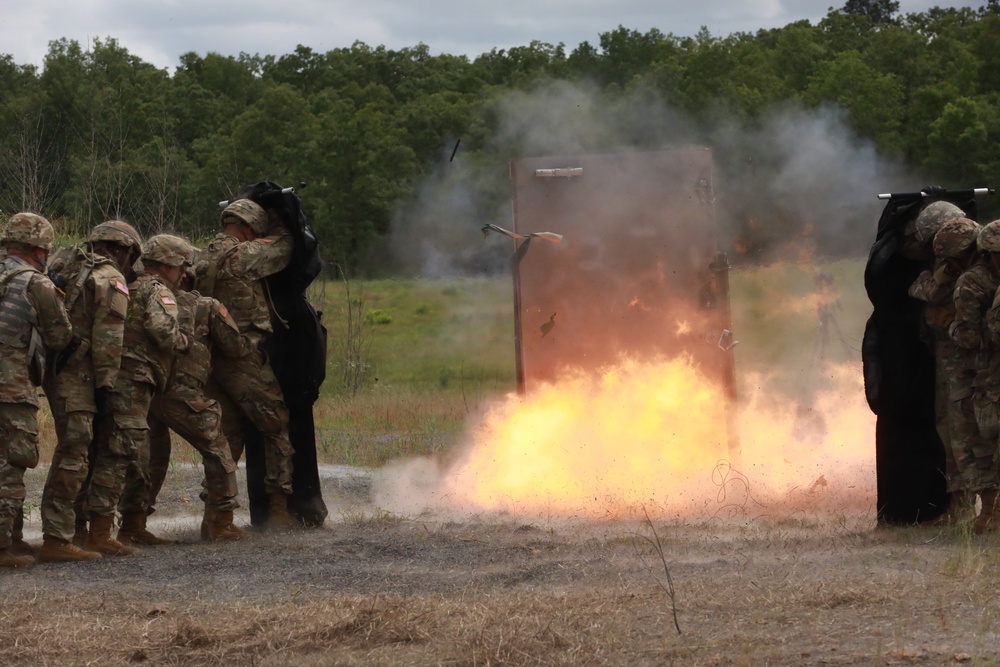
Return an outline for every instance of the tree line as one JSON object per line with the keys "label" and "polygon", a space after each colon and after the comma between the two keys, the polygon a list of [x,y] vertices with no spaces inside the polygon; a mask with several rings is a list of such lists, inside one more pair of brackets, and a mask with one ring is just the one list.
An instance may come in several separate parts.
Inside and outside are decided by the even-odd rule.
{"label": "tree line", "polygon": [[[853,133],[937,183],[959,187],[987,184],[1000,172],[1000,49],[1000,0],[990,0],[981,8],[934,9],[900,16],[892,0],[850,0],[813,26],[808,20],[758,32],[715,36],[706,29],[691,37],[618,27],[574,48],[535,41],[525,46],[492,50],[479,56],[431,55],[426,44],[394,50],[362,43],[321,53],[303,45],[286,55],[184,53],[172,73],[140,60],[111,37],[83,46],[67,38],[51,42],[42,67],[17,64],[9,54],[0,57],[0,213],[31,209],[47,215],[64,235],[78,235],[106,218],[126,218],[146,234],[171,229],[201,240],[215,232],[219,201],[262,178],[286,185],[308,184],[301,194],[308,217],[324,243],[325,255],[356,273],[373,274],[393,220],[417,196],[422,180],[461,147],[461,159],[482,170],[475,197],[485,212],[509,197],[505,167],[513,149],[503,141],[503,109],[510,95],[556,81],[587,84],[603,107],[612,108],[625,96],[655,95],[695,122],[688,129],[693,140],[711,144],[719,126],[707,120],[724,116],[742,128],[754,128],[776,106],[793,103],[807,109],[836,105]],[[657,149],[663,137],[638,135],[630,139],[633,148]],[[721,157],[719,170],[736,169],[742,157]],[[589,137],[588,150],[608,149],[598,137]]]}

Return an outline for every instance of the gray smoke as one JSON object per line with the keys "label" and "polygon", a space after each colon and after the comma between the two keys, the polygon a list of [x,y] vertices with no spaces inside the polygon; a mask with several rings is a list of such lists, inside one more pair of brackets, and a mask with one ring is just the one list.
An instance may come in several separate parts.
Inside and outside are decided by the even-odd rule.
{"label": "gray smoke", "polygon": [[393,271],[425,278],[503,273],[513,246],[492,237],[484,240],[480,230],[488,222],[507,228],[513,227],[508,166],[511,158],[665,150],[675,147],[697,145],[711,147],[716,167],[714,195],[720,247],[736,262],[769,262],[785,257],[791,247],[797,253],[813,250],[829,258],[863,255],[871,245],[883,202],[877,199],[878,192],[916,189],[927,184],[908,176],[900,164],[880,156],[870,142],[859,138],[849,129],[843,112],[831,106],[812,109],[786,104],[754,122],[741,121],[717,112],[698,119],[686,117],[656,93],[645,89],[606,94],[589,85],[555,81],[510,94],[495,104],[496,130],[489,140],[478,146],[464,140],[455,152],[455,138],[442,147],[440,164],[420,186],[414,198],[399,205],[389,234]]}

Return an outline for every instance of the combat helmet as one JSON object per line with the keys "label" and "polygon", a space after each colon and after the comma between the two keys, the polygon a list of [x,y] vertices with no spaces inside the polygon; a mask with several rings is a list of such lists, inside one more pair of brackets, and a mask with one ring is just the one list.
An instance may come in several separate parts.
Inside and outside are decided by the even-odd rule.
{"label": "combat helmet", "polygon": [[965,216],[961,208],[950,202],[939,200],[926,205],[918,215],[915,223],[914,236],[919,243],[931,243],[936,233],[945,222],[957,218],[961,218]]}
{"label": "combat helmet", "polygon": [[183,238],[168,234],[159,234],[148,239],[142,246],[142,257],[145,262],[153,262],[175,267],[192,265],[193,259],[192,246]]}
{"label": "combat helmet", "polygon": [[51,251],[55,241],[54,231],[49,221],[42,216],[34,213],[20,212],[11,217],[0,240],[5,245],[12,242]]}
{"label": "combat helmet", "polygon": [[1000,252],[1000,220],[995,220],[982,227],[980,231],[977,240],[977,244],[980,250],[991,252]]}
{"label": "combat helmet", "polygon": [[231,202],[223,209],[220,219],[223,223],[227,217],[234,217],[246,223],[257,235],[265,235],[270,227],[269,218],[266,211],[257,203],[249,199],[243,198]]}
{"label": "combat helmet", "polygon": [[109,220],[94,227],[88,238],[88,243],[107,242],[131,248],[138,254],[142,252],[142,240],[135,228],[126,222],[119,220]]}
{"label": "combat helmet", "polygon": [[935,256],[943,259],[956,257],[976,243],[981,228],[979,224],[970,219],[962,217],[946,221],[933,237],[933,249]]}

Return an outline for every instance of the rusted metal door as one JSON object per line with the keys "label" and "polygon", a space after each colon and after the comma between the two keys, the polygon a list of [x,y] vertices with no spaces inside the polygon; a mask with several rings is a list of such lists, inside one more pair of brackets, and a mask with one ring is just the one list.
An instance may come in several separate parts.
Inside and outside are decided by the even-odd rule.
{"label": "rusted metal door", "polygon": [[562,366],[594,371],[627,355],[638,358],[689,354],[705,372],[718,378],[734,398],[732,339],[729,309],[727,264],[718,251],[713,206],[713,163],[710,149],[698,147],[666,151],[515,159],[510,163],[515,233],[552,232],[563,236],[557,244],[546,238],[518,239],[514,264],[516,358],[519,390],[529,392],[533,383],[556,380]]}

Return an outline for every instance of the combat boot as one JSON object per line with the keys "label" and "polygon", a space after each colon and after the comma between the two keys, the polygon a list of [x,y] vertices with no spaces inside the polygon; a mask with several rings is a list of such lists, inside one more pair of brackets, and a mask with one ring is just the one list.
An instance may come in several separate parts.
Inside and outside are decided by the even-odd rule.
{"label": "combat boot", "polygon": [[0,549],[0,568],[31,568],[35,563],[35,559],[30,556],[18,555],[11,553],[9,548]]}
{"label": "combat boot", "polygon": [[211,510],[206,508],[205,515],[202,525],[202,540],[207,541],[234,541],[248,539],[250,534],[233,525],[233,514],[232,510],[222,511]]}
{"label": "combat boot", "polygon": [[997,503],[1000,498],[1000,492],[996,489],[985,489],[980,494],[982,502],[982,508],[980,514],[975,520],[973,524],[973,532],[976,534],[982,534],[986,532],[994,532],[1000,529],[1000,517],[997,512]]}
{"label": "combat boot", "polygon": [[86,549],[97,552],[103,555],[132,555],[138,553],[138,549],[123,544],[111,536],[112,523],[114,519],[113,515],[92,515],[90,522],[90,529]]}
{"label": "combat boot", "polygon": [[53,536],[43,535],[43,542],[39,555],[40,562],[54,563],[86,561],[101,558],[101,554],[96,552],[83,549],[75,544]]}
{"label": "combat boot", "polygon": [[279,493],[269,494],[269,511],[267,521],[267,528],[270,530],[290,530],[296,528],[298,524],[296,520],[288,511],[287,503],[288,499],[287,495]]}
{"label": "combat boot", "polygon": [[38,555],[39,549],[36,547],[22,540],[17,540],[12,543],[12,545],[7,549],[9,553],[20,556],[30,556],[35,559]]}
{"label": "combat boot", "polygon": [[80,548],[85,548],[89,536],[87,520],[76,518],[75,523],[74,534],[72,540],[72,544],[73,544]]}
{"label": "combat boot", "polygon": [[145,512],[129,512],[122,515],[122,522],[117,535],[117,540],[124,544],[135,544],[149,546],[155,546],[167,543],[150,532],[146,529],[147,515]]}

